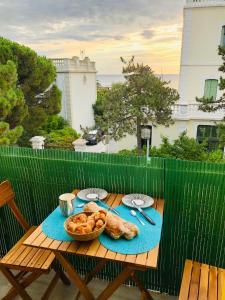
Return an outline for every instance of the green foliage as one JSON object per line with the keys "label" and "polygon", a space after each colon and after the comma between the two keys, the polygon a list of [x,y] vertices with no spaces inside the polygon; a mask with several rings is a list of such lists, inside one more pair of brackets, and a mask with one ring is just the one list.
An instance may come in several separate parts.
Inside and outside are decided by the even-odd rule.
{"label": "green foliage", "polygon": [[[0,40],[0,64],[6,64],[8,60],[13,61],[16,66],[17,72],[17,85],[21,90],[24,96],[26,104],[28,108],[28,113],[23,123],[23,126],[25,130],[24,134],[26,137],[37,134],[38,129],[46,122],[48,116],[58,114],[61,109],[61,93],[56,86],[53,84],[56,78],[56,70],[51,60],[45,57],[39,56],[32,50],[29,48],[1,37]],[[22,140],[24,140],[24,136]]]}
{"label": "green foliage", "polygon": [[119,140],[127,134],[137,134],[137,147],[140,154],[141,148],[141,126],[150,123],[155,124],[162,124],[168,127],[172,122],[171,116],[173,111],[171,107],[179,98],[177,91],[168,87],[168,83],[155,76],[150,67],[146,65],[134,63],[134,57],[129,62],[125,62],[124,59],[121,59],[124,64],[123,73],[126,80],[125,84],[114,84],[110,90],[104,90],[99,92],[97,104],[94,108],[95,110],[95,117],[97,125],[105,132],[109,132],[114,140]]}
{"label": "green foliage", "polygon": [[52,116],[47,119],[47,120],[40,131],[39,130],[39,134],[45,136],[46,138],[45,144],[45,148],[59,148],[69,150],[73,150],[73,147],[72,142],[79,138],[80,135],[74,130],[70,127],[68,123],[60,116]]}
{"label": "green foliage", "polygon": [[[150,150],[150,157],[157,157],[172,158],[184,160],[200,161],[221,162],[225,163],[225,161],[223,158],[223,152],[219,149],[209,152],[207,150],[207,142],[200,144],[194,139],[187,136],[185,131],[171,144],[166,136],[162,138],[162,143],[159,148],[153,146]],[[137,155],[137,148],[132,150],[123,150],[118,153],[121,155]],[[142,155],[146,155],[146,148],[143,148]]]}
{"label": "green foliage", "polygon": [[48,118],[46,123],[42,126],[42,130],[46,132],[46,133],[50,133],[52,131],[56,130],[60,130],[66,127],[67,126],[69,126],[68,122],[62,117],[57,115],[55,115]]}
{"label": "green foliage", "polygon": [[11,61],[7,61],[7,64],[0,64],[0,144],[8,145],[15,144],[20,136],[21,136],[24,128],[20,125],[27,114],[27,107],[24,100],[23,94],[20,88],[16,86],[17,82],[17,73],[15,64]]}
{"label": "green foliage", "polygon": [[98,123],[98,119],[102,117],[104,112],[104,101],[109,90],[108,88],[102,87],[98,82],[97,87],[97,98],[95,104],[93,104],[94,115],[95,119],[95,123]]}

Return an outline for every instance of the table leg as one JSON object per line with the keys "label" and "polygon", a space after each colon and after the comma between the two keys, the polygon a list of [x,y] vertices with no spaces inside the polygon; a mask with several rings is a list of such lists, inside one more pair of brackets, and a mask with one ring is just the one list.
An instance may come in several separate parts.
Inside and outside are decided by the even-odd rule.
{"label": "table leg", "polygon": [[[85,284],[88,284],[99,271],[104,268],[104,267],[108,261],[104,259],[101,259],[97,264],[94,269],[85,276],[84,280]],[[80,290],[76,296],[75,300],[78,300],[80,296]]]}
{"label": "table leg", "polygon": [[71,283],[67,277],[64,272],[60,267],[55,264],[54,266],[53,264],[53,269],[59,276],[59,277],[63,283],[64,284],[69,286]]}
{"label": "table leg", "polygon": [[105,300],[109,298],[118,287],[124,283],[124,281],[130,277],[134,271],[134,269],[129,266],[125,266],[124,270],[108,285],[105,289],[97,298],[97,300]]}
{"label": "table leg", "polygon": [[133,280],[136,284],[139,289],[140,289],[141,293],[141,300],[153,300],[153,299],[148,290],[144,287],[142,283],[139,279],[135,273],[131,274],[132,281]]}
{"label": "table leg", "polygon": [[71,280],[78,288],[85,298],[87,300],[94,300],[94,296],[93,295],[89,290],[85,283],[78,274],[73,267],[64,257],[60,252],[54,251],[54,253],[57,259],[63,267],[67,273]]}

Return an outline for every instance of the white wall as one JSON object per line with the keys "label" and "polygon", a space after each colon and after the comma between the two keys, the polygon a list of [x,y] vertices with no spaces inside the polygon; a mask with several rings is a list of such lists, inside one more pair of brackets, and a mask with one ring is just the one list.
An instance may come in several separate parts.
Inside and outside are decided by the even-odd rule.
{"label": "white wall", "polygon": [[70,73],[69,78],[70,76],[70,90],[71,112],[71,125],[76,131],[80,132],[80,125],[83,127],[90,127],[94,126],[94,116],[92,106],[96,100],[96,73]]}
{"label": "white wall", "polygon": [[200,7],[184,8],[184,20],[183,37],[181,61],[180,78],[179,90],[181,99],[180,100],[181,103],[195,103],[195,96],[202,97],[204,92],[204,84],[206,79],[219,79],[220,75],[218,68],[222,64],[222,60],[218,53],[218,46],[220,45],[221,39],[222,26],[225,25],[225,6],[215,7],[209,6],[211,7]]}

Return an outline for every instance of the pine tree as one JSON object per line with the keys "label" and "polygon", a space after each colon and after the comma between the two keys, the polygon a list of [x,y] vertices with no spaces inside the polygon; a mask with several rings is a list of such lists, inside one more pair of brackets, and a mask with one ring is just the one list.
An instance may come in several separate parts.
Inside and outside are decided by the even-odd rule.
{"label": "pine tree", "polygon": [[172,105],[180,98],[176,90],[168,87],[168,83],[155,76],[149,65],[137,64],[134,63],[134,58],[127,62],[122,57],[121,59],[124,64],[123,73],[126,80],[124,84],[114,84],[111,89],[102,96],[101,103],[102,115],[95,115],[97,124],[105,131],[108,131],[115,140],[119,140],[127,134],[136,134],[137,138],[137,143],[138,153],[141,154],[141,126],[150,123],[157,126],[158,124],[168,126],[173,123],[172,116]]}
{"label": "pine tree", "polygon": [[56,78],[56,70],[51,60],[42,56],[38,56],[36,52],[29,48],[4,38],[0,38],[0,63],[5,65],[9,59],[14,62],[16,66],[18,77],[17,82],[17,86],[20,87],[24,95],[24,98],[28,108],[28,113],[23,123],[26,139],[28,140],[31,135],[37,134],[38,130],[46,121],[48,117],[59,113],[61,109],[61,93],[54,83]]}
{"label": "pine tree", "polygon": [[22,90],[17,87],[17,73],[15,64],[11,61],[9,61],[5,64],[0,64],[0,145],[8,145],[15,144],[23,132],[23,128],[21,125],[23,120],[26,116],[28,111],[25,102]]}

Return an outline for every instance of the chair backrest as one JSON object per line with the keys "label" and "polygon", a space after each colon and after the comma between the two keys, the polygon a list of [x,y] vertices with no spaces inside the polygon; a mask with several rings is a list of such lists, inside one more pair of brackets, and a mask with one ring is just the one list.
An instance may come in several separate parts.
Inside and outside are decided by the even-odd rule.
{"label": "chair backrest", "polygon": [[15,196],[15,194],[12,188],[11,183],[7,180],[0,184],[0,207],[5,206],[3,205],[8,205],[13,213],[17,220],[24,229],[26,231],[30,229],[30,227],[29,225],[20,211],[17,206],[14,200]]}

